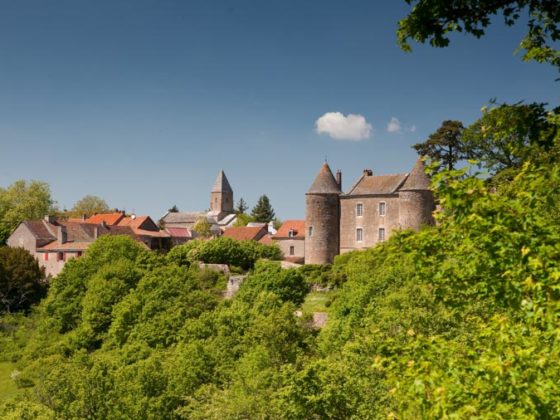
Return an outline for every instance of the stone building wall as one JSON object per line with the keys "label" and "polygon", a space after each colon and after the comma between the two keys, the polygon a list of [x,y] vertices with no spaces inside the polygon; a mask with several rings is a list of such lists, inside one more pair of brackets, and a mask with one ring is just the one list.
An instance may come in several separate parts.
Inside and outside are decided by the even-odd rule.
{"label": "stone building wall", "polygon": [[433,194],[429,191],[401,191],[399,194],[399,202],[400,224],[403,229],[410,229],[419,230],[422,225],[430,224],[434,224],[433,216],[433,212],[435,209]]}
{"label": "stone building wall", "polygon": [[[312,194],[308,193],[306,196],[306,219],[305,264],[322,264],[332,262],[335,256],[339,254],[340,214],[340,206],[338,194]],[[310,236],[310,226],[313,231]]]}
{"label": "stone building wall", "polygon": [[[378,243],[379,235],[379,228],[385,228],[385,240],[389,238],[393,230],[400,228],[399,221],[399,200],[397,195],[385,195],[381,196],[369,196],[365,197],[345,196],[341,197],[340,245],[340,253],[348,252],[352,250],[359,249],[368,248]],[[363,241],[357,242],[357,228],[362,228],[363,236]],[[379,203],[385,202],[385,216],[379,214]],[[357,203],[363,204],[363,216],[357,216]]]}
{"label": "stone building wall", "polygon": [[7,244],[9,247],[16,248],[20,247],[25,249],[35,256],[37,244],[37,241],[35,237],[26,226],[22,222],[16,229],[8,239]]}
{"label": "stone building wall", "polygon": [[[301,238],[301,239],[286,238],[284,239],[274,239],[275,243],[277,243],[282,252],[285,257],[294,257],[305,258],[305,239]],[[294,253],[292,256],[290,253],[290,248],[292,245],[294,248]]]}

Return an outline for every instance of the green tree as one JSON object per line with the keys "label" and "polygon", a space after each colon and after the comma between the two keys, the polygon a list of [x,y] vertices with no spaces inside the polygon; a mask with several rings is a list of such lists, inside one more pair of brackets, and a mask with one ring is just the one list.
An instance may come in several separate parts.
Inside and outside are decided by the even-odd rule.
{"label": "green tree", "polygon": [[459,121],[445,120],[437,131],[430,135],[426,141],[422,143],[418,143],[412,146],[417,151],[420,156],[425,156],[433,162],[435,161],[439,162],[439,170],[444,169],[453,170],[457,162],[466,158],[462,140],[462,134],[464,129],[463,124]]}
{"label": "green tree", "polygon": [[7,312],[7,313],[27,310],[45,296],[47,289],[43,274],[40,269],[37,262],[29,252],[21,248],[0,247],[0,312]]}
{"label": "green tree", "polygon": [[20,180],[15,182],[5,189],[0,188],[0,245],[4,243],[12,232],[22,221],[26,220],[41,219],[47,214],[51,214],[56,211],[55,202],[52,198],[48,184],[40,181],[29,181]]}
{"label": "green tree", "polygon": [[247,226],[248,223],[253,222],[256,220],[250,215],[243,213],[239,214],[238,214],[233,226],[236,227],[242,227]]}
{"label": "green tree", "polygon": [[172,207],[168,209],[168,212],[173,213],[175,213],[179,212],[178,206],[174,205]]}
{"label": "green tree", "polygon": [[522,163],[533,157],[537,158],[540,154],[547,153],[553,147],[558,131],[558,126],[551,120],[555,113],[549,113],[541,102],[540,103],[522,104],[492,106],[488,109],[483,108],[483,116],[464,131],[463,138],[464,147],[469,157],[478,160],[480,164],[494,174],[504,171],[511,171],[520,168]]}
{"label": "green tree", "polygon": [[86,195],[81,199],[76,202],[70,212],[73,217],[79,217],[84,216],[89,217],[97,213],[104,213],[109,211],[110,209],[108,205],[105,200],[97,196],[90,195]]}
{"label": "green tree", "polygon": [[546,62],[560,68],[560,52],[557,45],[560,40],[560,8],[556,1],[542,0],[505,0],[501,1],[487,0],[404,0],[413,7],[408,16],[399,22],[399,28],[397,34],[399,43],[405,51],[411,51],[409,39],[422,43],[428,42],[434,47],[446,47],[450,43],[449,34],[453,32],[464,32],[479,38],[485,35],[486,28],[490,25],[493,16],[501,12],[506,26],[513,26],[518,20],[527,22],[528,31],[522,40],[519,47],[525,51],[523,57],[524,61],[533,60],[540,62]]}
{"label": "green tree", "polygon": [[213,235],[212,228],[212,224],[208,221],[206,217],[203,217],[198,220],[195,224],[192,229],[192,231],[196,233],[198,237],[205,238],[209,238]]}
{"label": "green tree", "polygon": [[248,205],[247,204],[243,198],[240,198],[237,204],[235,211],[238,215],[245,214],[245,213],[248,209]]}
{"label": "green tree", "polygon": [[256,222],[267,223],[271,221],[275,218],[275,213],[270,203],[269,199],[265,194],[259,197],[256,205],[252,208],[251,215]]}

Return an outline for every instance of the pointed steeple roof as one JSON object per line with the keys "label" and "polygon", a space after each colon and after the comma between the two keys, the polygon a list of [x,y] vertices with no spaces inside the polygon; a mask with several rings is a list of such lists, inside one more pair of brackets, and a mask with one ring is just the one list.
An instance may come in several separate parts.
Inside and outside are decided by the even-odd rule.
{"label": "pointed steeple roof", "polygon": [[419,157],[416,162],[412,170],[409,174],[406,180],[400,189],[401,190],[429,190],[430,185],[430,181],[429,177],[425,174],[425,167],[422,158]]}
{"label": "pointed steeple roof", "polygon": [[337,183],[331,170],[326,161],[322,166],[320,170],[313,183],[307,192],[309,194],[340,194],[341,192],[340,187]]}
{"label": "pointed steeple roof", "polygon": [[229,192],[233,193],[233,191],[225,174],[223,170],[220,170],[219,174],[218,175],[214,184],[211,192]]}

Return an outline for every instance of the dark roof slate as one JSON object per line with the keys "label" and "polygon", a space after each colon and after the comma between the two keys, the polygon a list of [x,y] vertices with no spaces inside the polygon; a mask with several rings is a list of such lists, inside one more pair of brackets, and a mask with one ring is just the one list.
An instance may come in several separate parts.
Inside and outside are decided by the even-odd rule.
{"label": "dark roof slate", "polygon": [[233,193],[233,191],[225,174],[223,170],[220,170],[220,171],[212,188],[212,192],[228,192]]}
{"label": "dark roof slate", "polygon": [[337,183],[329,166],[325,161],[320,170],[313,183],[307,192],[309,194],[340,194],[341,192],[340,187]]}
{"label": "dark roof slate", "polygon": [[383,195],[396,193],[407,177],[407,173],[400,173],[402,174],[382,175],[363,175],[347,195],[360,195],[379,194]]}

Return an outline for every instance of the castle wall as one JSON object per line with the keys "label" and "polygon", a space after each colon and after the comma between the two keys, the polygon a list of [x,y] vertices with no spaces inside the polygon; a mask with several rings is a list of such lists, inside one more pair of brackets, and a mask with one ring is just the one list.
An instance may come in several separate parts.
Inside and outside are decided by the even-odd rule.
{"label": "castle wall", "polygon": [[399,194],[399,201],[400,223],[402,229],[410,229],[419,230],[423,224],[434,224],[433,213],[435,206],[433,195],[430,191],[401,191]]}
{"label": "castle wall", "polygon": [[[341,207],[340,236],[340,253],[348,252],[357,249],[362,249],[371,247],[379,242],[379,228],[385,228],[385,240],[389,238],[393,230],[400,228],[399,205],[399,199],[397,195],[380,195],[378,196],[366,196],[362,197],[348,196],[343,196],[340,201]],[[381,202],[385,203],[385,215],[380,215],[379,206]],[[357,229],[362,227],[362,241],[357,241]],[[357,204],[362,203],[362,216],[357,215]]]}
{"label": "castle wall", "polygon": [[[334,256],[339,255],[340,213],[339,197],[338,194],[308,194],[306,196],[306,229],[305,252],[305,264],[321,264],[333,262]],[[309,230],[310,226],[313,231],[311,236]]]}

